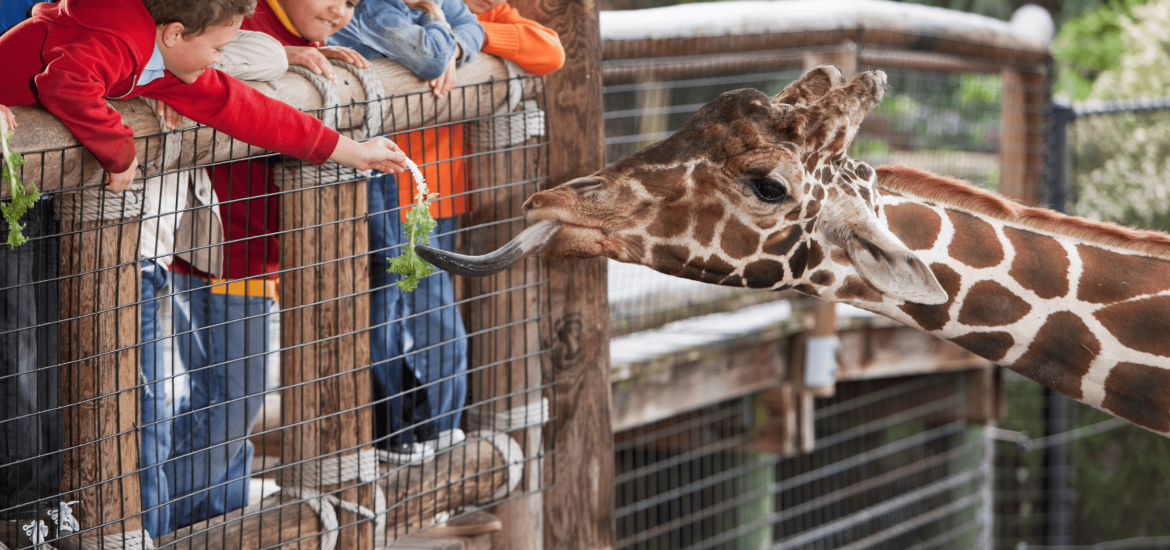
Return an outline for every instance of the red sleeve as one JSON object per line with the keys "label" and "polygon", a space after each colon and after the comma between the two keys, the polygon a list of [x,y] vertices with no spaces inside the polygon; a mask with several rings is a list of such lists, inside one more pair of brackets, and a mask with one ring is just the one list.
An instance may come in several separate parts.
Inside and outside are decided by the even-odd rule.
{"label": "red sleeve", "polygon": [[[92,152],[106,171],[120,173],[128,169],[135,155],[133,129],[122,123],[121,115],[110,106],[104,96],[109,95],[108,84],[128,80],[134,69],[130,61],[134,57],[126,45],[115,39],[93,33],[80,41],[44,51],[46,68],[34,78],[38,94],[38,101],[50,112],[59,118],[84,147]],[[129,90],[115,90],[116,94]]]}
{"label": "red sleeve", "polygon": [[493,10],[481,14],[477,17],[485,30],[486,39],[482,51],[516,62],[527,72],[535,76],[543,76],[559,69],[564,64],[565,54],[556,32],[522,16],[505,2]]}
{"label": "red sleeve", "polygon": [[244,142],[269,150],[306,160],[320,166],[332,155],[340,138],[338,131],[328,128],[319,120],[275,99],[266,96],[238,80],[227,75],[216,69],[208,69],[192,84],[185,84],[170,74],[148,85],[143,95],[163,101],[188,118],[216,129]]}

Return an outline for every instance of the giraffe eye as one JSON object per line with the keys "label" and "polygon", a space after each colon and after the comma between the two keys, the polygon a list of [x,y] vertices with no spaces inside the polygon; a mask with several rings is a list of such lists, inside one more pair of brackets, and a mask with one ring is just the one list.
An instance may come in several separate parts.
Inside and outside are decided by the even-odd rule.
{"label": "giraffe eye", "polygon": [[749,183],[756,196],[763,201],[770,203],[776,203],[781,201],[788,197],[788,191],[783,182],[770,177],[753,179]]}

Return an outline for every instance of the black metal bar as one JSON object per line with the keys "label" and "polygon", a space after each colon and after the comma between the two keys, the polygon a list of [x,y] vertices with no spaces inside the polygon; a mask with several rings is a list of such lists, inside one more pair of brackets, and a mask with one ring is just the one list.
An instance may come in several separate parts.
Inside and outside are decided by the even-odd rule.
{"label": "black metal bar", "polygon": [[[1045,543],[1050,546],[1061,546],[1071,544],[1072,540],[1073,500],[1076,495],[1069,476],[1072,462],[1072,447],[1065,442],[1044,448],[1043,457],[1043,470],[1046,474],[1043,479],[1045,519]],[[1054,65],[1050,56],[1048,64],[1046,135],[1044,201],[1047,206],[1062,213],[1066,211],[1068,163],[1067,126],[1077,118],[1078,113],[1070,106],[1054,99],[1052,95],[1052,79]],[[1049,437],[1065,433],[1071,429],[1069,418],[1070,400],[1049,387],[1043,389],[1044,415],[1044,436]]]}

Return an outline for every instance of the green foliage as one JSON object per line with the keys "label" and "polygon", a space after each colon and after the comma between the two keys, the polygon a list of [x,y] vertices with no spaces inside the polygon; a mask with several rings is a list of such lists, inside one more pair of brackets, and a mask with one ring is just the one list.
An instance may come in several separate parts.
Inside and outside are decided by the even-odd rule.
{"label": "green foliage", "polygon": [[27,189],[22,183],[17,171],[25,162],[23,156],[11,147],[11,139],[15,132],[9,130],[4,137],[6,154],[2,174],[3,181],[8,184],[11,200],[6,203],[0,203],[0,211],[9,225],[9,233],[7,239],[9,246],[13,248],[25,243],[28,239],[22,233],[24,226],[19,221],[26,211],[34,205],[36,200],[40,197],[40,193],[35,184],[30,182]]}
{"label": "green foliage", "polygon": [[[1131,225],[1165,231],[1170,230],[1170,182],[1164,175],[1170,170],[1170,113],[1160,112],[1098,116],[1079,119],[1070,137],[1074,153],[1073,182],[1077,195],[1071,211],[1081,216],[1117,221]],[[1131,17],[1121,17],[1120,22],[1123,51],[1115,67],[1104,71],[1097,77],[1088,96],[1091,100],[1109,100],[1164,97],[1170,95],[1170,0],[1156,0],[1133,8]]]}
{"label": "green foliage", "polygon": [[1069,19],[1061,28],[1054,41],[1054,56],[1057,62],[1058,75],[1055,90],[1074,99],[1080,100],[1089,97],[1094,83],[1103,72],[1117,69],[1127,49],[1122,37],[1125,24],[1133,20],[1135,8],[1145,4],[1150,0],[1109,0],[1102,5],[1079,16]]}
{"label": "green foliage", "polygon": [[414,247],[418,244],[424,245],[429,244],[429,233],[433,230],[437,223],[431,215],[428,202],[439,195],[435,193],[419,197],[419,199],[408,212],[403,229],[409,243],[405,248],[403,255],[395,258],[388,258],[390,266],[387,272],[399,274],[403,276],[396,284],[405,292],[413,292],[417,287],[420,280],[434,273],[435,268],[416,254]]}

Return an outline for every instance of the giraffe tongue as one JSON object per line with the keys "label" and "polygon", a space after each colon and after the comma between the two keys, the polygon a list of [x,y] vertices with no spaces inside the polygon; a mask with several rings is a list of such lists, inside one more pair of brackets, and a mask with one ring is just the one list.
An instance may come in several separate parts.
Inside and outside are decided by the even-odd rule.
{"label": "giraffe tongue", "polygon": [[415,246],[415,251],[424,259],[441,269],[457,275],[476,277],[488,276],[504,270],[528,255],[539,252],[550,242],[561,226],[560,222],[552,221],[540,221],[524,230],[512,240],[496,251],[480,256],[466,256],[421,245]]}

